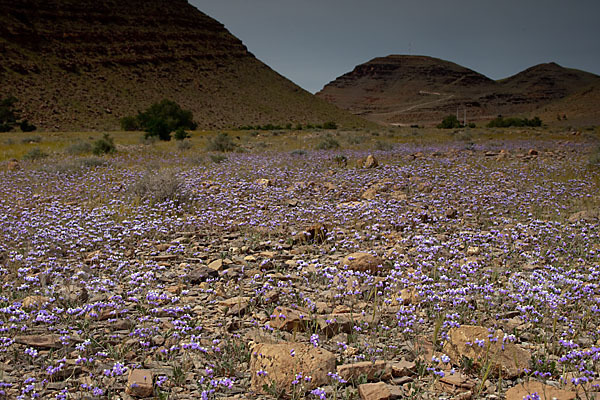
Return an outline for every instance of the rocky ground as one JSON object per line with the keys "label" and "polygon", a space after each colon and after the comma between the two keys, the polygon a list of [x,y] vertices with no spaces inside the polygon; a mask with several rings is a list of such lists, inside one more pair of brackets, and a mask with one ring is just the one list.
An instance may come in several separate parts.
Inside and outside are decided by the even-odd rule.
{"label": "rocky ground", "polygon": [[101,160],[56,154],[38,162],[4,162],[0,167],[0,276],[0,393],[4,398],[93,399],[299,398],[326,399],[379,399],[410,398],[445,399],[600,398],[600,304],[599,169],[588,166],[589,142],[535,140],[467,145],[456,140],[437,145],[394,145],[384,150],[254,151],[212,157],[196,150],[146,153],[144,146],[131,146]]}

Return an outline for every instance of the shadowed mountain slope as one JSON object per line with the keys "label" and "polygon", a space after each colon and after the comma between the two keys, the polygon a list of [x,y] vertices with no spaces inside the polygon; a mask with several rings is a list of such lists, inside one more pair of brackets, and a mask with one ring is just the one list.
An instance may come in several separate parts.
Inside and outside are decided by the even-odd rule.
{"label": "shadowed mountain slope", "polygon": [[0,96],[15,95],[24,116],[43,129],[68,130],[118,129],[120,117],[132,114],[163,98],[175,99],[182,107],[192,110],[200,128],[234,127],[249,124],[300,122],[320,123],[331,120],[345,126],[359,126],[366,122],[317,98],[286,79],[255,58],[240,41],[226,30],[223,25],[199,11],[184,0],[76,0],[0,0]]}

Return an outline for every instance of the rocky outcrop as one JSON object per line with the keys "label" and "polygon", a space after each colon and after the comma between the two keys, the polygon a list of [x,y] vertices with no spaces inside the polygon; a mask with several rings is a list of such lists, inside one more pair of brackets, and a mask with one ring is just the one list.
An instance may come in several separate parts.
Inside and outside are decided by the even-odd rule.
{"label": "rocky outcrop", "polygon": [[597,75],[573,69],[564,68],[554,63],[538,65],[506,79],[495,81],[474,71],[451,62],[424,56],[392,55],[385,57],[379,57],[359,66],[326,85],[317,95],[330,102],[354,113],[378,122],[403,124],[414,123],[438,123],[447,115],[466,109],[468,119],[505,114],[526,113],[576,92],[600,80]]}

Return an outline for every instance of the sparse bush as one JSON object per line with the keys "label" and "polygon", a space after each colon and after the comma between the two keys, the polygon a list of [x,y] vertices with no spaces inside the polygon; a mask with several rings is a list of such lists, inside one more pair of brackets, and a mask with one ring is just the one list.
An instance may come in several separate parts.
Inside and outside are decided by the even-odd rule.
{"label": "sparse bush", "polygon": [[321,141],[317,144],[316,148],[319,150],[327,150],[339,148],[340,146],[339,142],[334,138],[330,136],[327,136]]}
{"label": "sparse bush", "polygon": [[468,127],[472,129],[476,128],[476,124],[474,123],[470,123],[469,122]]}
{"label": "sparse bush", "polygon": [[102,138],[94,142],[92,150],[93,154],[97,155],[110,154],[116,152],[116,147],[114,143],[113,138],[107,133],[105,133]]}
{"label": "sparse bush", "polygon": [[347,138],[348,143],[352,145],[361,144],[369,140],[370,139],[366,136],[357,134],[352,134],[354,135],[349,135]]}
{"label": "sparse bush", "polygon": [[41,148],[34,148],[27,153],[23,156],[23,160],[34,161],[42,159],[48,157],[48,154],[40,149]]}
{"label": "sparse bush", "polygon": [[181,151],[185,151],[190,149],[193,147],[190,141],[187,140],[177,141],[177,149]]}
{"label": "sparse bush", "polygon": [[120,119],[120,123],[121,127],[124,131],[135,131],[140,130],[140,127],[137,118],[133,116],[127,116]]}
{"label": "sparse bush", "polygon": [[340,167],[345,167],[347,166],[347,162],[348,160],[346,156],[342,155],[338,155],[333,158],[334,162]]}
{"label": "sparse bush", "polygon": [[293,150],[290,154],[293,156],[299,157],[300,156],[304,156],[306,155],[306,151],[302,150]]}
{"label": "sparse bush", "polygon": [[516,117],[508,118],[504,118],[500,116],[495,119],[489,122],[487,126],[490,127],[497,127],[501,128],[512,127],[541,127],[542,123],[541,119],[537,116],[532,119],[522,118],[514,118]]}
{"label": "sparse bush", "polygon": [[593,167],[600,167],[600,146],[598,146],[592,153],[590,156],[589,161],[589,165]]}
{"label": "sparse bush", "polygon": [[332,121],[328,121],[323,124],[323,129],[325,129],[334,130],[338,128],[337,124],[336,123]]}
{"label": "sparse bush", "polygon": [[462,127],[462,126],[455,115],[449,115],[445,117],[441,123],[437,125],[438,130],[439,129],[453,129]]}
{"label": "sparse bush", "polygon": [[28,137],[25,137],[21,139],[21,143],[25,144],[32,143],[39,143],[43,140],[42,139],[40,136],[32,136]]}
{"label": "sparse bush", "polygon": [[78,141],[71,145],[66,148],[65,151],[68,154],[75,155],[79,155],[89,153],[93,152],[92,151],[92,146],[89,142]]}
{"label": "sparse bush", "polygon": [[375,143],[375,149],[377,150],[384,151],[388,151],[393,149],[394,148],[393,144],[390,143],[385,141],[379,140]]}
{"label": "sparse bush", "polygon": [[220,133],[208,141],[206,147],[208,151],[227,152],[231,152],[235,150],[237,146],[229,136],[228,134],[224,133]]}
{"label": "sparse bush", "polygon": [[147,199],[153,202],[160,203],[169,200],[177,202],[183,202],[187,197],[184,191],[183,183],[173,171],[167,170],[159,170],[157,171],[148,171],[137,180],[129,189],[130,195],[143,199]]}
{"label": "sparse bush", "polygon": [[65,174],[70,173],[72,174],[81,172],[87,169],[98,167],[106,165],[106,161],[98,157],[87,157],[85,158],[77,159],[73,159],[65,161],[55,163],[47,166],[46,169],[47,172],[58,173],[63,173]]}
{"label": "sparse bush", "polygon": [[212,154],[211,156],[210,154],[211,161],[217,164],[219,164],[227,160],[227,158],[225,155],[217,154]]}
{"label": "sparse bush", "polygon": [[190,135],[181,127],[179,127],[175,132],[174,136],[175,140],[180,141],[182,141],[188,138],[190,138]]}

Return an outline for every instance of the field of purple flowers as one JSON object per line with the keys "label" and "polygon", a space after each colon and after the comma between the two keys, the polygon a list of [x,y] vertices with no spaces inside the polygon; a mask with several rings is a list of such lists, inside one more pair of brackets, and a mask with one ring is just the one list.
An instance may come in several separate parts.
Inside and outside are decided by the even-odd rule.
{"label": "field of purple flowers", "polygon": [[[420,398],[439,399],[600,398],[600,169],[588,163],[592,144],[566,136],[565,140],[520,139],[469,143],[450,139],[441,144],[395,143],[366,150],[357,145],[327,150],[302,149],[285,151],[266,148],[216,155],[192,149],[147,151],[145,145],[122,145],[114,155],[94,158],[56,153],[36,161],[0,163],[0,399],[119,399],[304,398],[351,399]],[[372,154],[378,165],[360,163]],[[306,360],[325,358],[318,368]]]}

